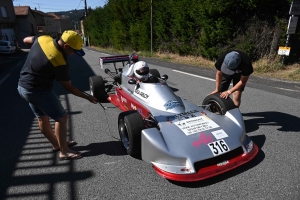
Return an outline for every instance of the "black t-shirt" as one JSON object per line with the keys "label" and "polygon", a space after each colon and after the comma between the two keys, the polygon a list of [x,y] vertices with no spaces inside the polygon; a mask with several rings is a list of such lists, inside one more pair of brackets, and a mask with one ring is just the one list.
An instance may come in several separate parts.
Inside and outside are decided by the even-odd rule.
{"label": "black t-shirt", "polygon": [[67,57],[62,48],[58,45],[58,41],[49,36],[44,35],[37,37],[33,37],[33,44],[31,48],[25,63],[20,73],[19,85],[26,89],[31,90],[42,90],[46,91],[52,89],[54,80],[61,81],[66,81],[70,80],[69,67],[66,61]]}
{"label": "black t-shirt", "polygon": [[241,75],[246,76],[248,76],[253,73],[253,69],[252,62],[249,56],[245,53],[241,51],[237,50],[231,50],[226,52],[225,52],[220,55],[217,60],[215,64],[216,69],[220,71],[221,71],[221,67],[225,58],[225,57],[229,52],[234,51],[238,52],[240,54],[241,58],[241,62],[238,67],[237,70]]}

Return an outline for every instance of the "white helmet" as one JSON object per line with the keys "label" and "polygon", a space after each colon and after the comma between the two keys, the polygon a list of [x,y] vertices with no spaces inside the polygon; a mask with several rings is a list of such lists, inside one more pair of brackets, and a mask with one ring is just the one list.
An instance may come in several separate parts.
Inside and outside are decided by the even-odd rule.
{"label": "white helmet", "polygon": [[149,68],[147,63],[143,61],[139,61],[134,64],[134,73],[136,78],[142,81],[147,81],[147,80],[149,77]]}

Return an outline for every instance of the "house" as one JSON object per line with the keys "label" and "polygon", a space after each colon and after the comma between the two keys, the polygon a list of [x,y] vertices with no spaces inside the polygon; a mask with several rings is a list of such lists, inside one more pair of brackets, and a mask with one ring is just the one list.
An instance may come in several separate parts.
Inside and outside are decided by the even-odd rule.
{"label": "house", "polygon": [[17,24],[16,28],[17,38],[16,38],[19,44],[21,44],[23,43],[23,39],[28,36],[32,36],[37,35],[36,20],[32,11],[30,7],[28,6],[14,6],[14,9],[16,17]]}
{"label": "house", "polygon": [[60,35],[66,30],[72,29],[70,27],[70,22],[68,18],[61,16],[57,16],[56,14],[52,13],[47,13],[54,18],[54,30],[56,33],[58,37]]}
{"label": "house", "polygon": [[13,0],[1,0],[0,3],[0,39],[5,40],[14,41],[16,40],[16,36],[15,31],[17,23],[15,14],[14,7],[12,1]]}
{"label": "house", "polygon": [[34,15],[36,18],[36,23],[37,29],[39,34],[47,34],[53,37],[55,37],[57,33],[55,30],[55,26],[56,24],[54,19],[53,16],[50,15],[41,11],[37,10],[36,11],[36,7],[33,11]]}

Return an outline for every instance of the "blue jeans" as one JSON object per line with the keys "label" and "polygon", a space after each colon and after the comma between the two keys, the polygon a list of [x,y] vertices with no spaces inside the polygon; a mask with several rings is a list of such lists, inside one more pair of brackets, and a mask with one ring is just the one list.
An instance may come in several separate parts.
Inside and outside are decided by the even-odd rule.
{"label": "blue jeans", "polygon": [[41,91],[31,91],[24,88],[20,86],[18,86],[18,91],[21,97],[26,100],[29,104],[29,105],[36,117],[41,117],[45,115],[50,116],[53,120],[57,121],[58,120],[65,115],[66,115],[66,112],[54,91],[53,90],[45,91],[39,90]]}

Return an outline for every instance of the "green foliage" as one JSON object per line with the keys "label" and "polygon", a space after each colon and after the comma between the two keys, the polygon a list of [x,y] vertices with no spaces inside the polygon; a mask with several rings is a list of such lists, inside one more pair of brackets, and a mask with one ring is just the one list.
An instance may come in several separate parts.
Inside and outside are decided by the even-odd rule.
{"label": "green foliage", "polygon": [[[273,40],[274,32],[280,35],[277,42],[279,44],[284,40],[287,24],[283,23],[284,19],[288,20],[288,13],[291,0],[274,1],[274,0],[202,0],[162,0],[158,1],[142,0],[108,0],[108,3],[103,7],[98,8],[92,12],[84,23],[86,33],[90,38],[92,44],[104,47],[112,47],[120,50],[143,51],[150,52],[151,44],[151,35],[153,39],[152,43],[154,51],[174,53],[185,55],[202,56],[210,59],[214,59],[222,52],[229,49],[239,49],[249,53],[255,60],[269,54]],[[151,6],[152,8],[152,19],[151,16]],[[152,30],[151,27],[151,18],[152,20]]]}

